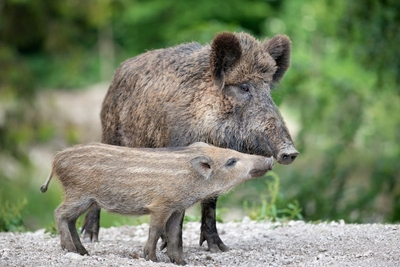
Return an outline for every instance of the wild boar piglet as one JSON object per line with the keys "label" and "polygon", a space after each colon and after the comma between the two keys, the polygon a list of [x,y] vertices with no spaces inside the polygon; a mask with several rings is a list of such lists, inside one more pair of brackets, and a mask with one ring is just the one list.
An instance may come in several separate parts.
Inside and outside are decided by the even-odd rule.
{"label": "wild boar piglet", "polygon": [[76,252],[83,255],[88,253],[80,241],[75,225],[77,218],[94,205],[111,212],[126,215],[139,215],[150,214],[150,220],[149,236],[144,249],[144,257],[157,262],[156,251],[156,244],[164,230],[167,243],[167,253],[171,261],[180,264],[185,264],[182,255],[182,248],[180,244],[180,222],[186,209],[201,200],[216,197],[243,182],[252,178],[261,176],[273,168],[273,157],[269,158],[241,153],[233,150],[220,148],[199,142],[186,147],[160,148],[131,148],[95,143],[74,146],[57,153],[54,157],[51,174],[40,190],[45,193],[53,175],[57,176],[62,184],[65,194],[65,201],[54,211],[56,223],[60,234],[61,247],[71,252]]}

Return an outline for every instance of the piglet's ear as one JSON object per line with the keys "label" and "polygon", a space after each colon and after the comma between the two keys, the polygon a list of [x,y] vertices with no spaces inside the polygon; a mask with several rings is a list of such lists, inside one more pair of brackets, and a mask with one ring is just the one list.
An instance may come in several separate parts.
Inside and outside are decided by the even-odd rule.
{"label": "piglet's ear", "polygon": [[273,76],[273,82],[278,83],[284,75],[290,65],[291,42],[288,36],[284,35],[275,35],[272,39],[263,41],[263,45],[266,50],[276,62],[277,70]]}
{"label": "piglet's ear", "polygon": [[242,53],[240,43],[236,35],[232,33],[226,32],[218,33],[213,40],[211,47],[210,64],[211,73],[215,84],[221,89],[222,89],[225,83],[225,76],[226,72],[236,64],[240,58]]}
{"label": "piglet's ear", "polygon": [[204,179],[209,179],[211,176],[213,171],[211,166],[213,162],[212,161],[209,157],[203,156],[199,156],[190,160],[190,162],[196,171],[204,177],[206,178]]}

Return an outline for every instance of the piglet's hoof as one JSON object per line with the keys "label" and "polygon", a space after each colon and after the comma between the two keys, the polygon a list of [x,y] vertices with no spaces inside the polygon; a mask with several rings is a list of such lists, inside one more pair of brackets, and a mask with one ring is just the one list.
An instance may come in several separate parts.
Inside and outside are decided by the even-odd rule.
{"label": "piglet's hoof", "polygon": [[172,259],[174,258],[170,258],[171,262],[181,266],[183,266],[187,264],[187,262],[181,258],[177,259],[178,258]]}
{"label": "piglet's hoof", "polygon": [[82,248],[78,248],[77,250],[77,254],[78,253],[83,256],[84,255],[88,255],[89,257],[89,254],[87,250],[83,247]]}
{"label": "piglet's hoof", "polygon": [[178,265],[183,266],[184,266],[188,263],[187,262],[183,260],[179,261],[174,262]]}
{"label": "piglet's hoof", "polygon": [[148,248],[145,247],[143,255],[143,258],[150,261],[154,262],[158,262],[158,260],[156,256],[155,252],[151,252]]}

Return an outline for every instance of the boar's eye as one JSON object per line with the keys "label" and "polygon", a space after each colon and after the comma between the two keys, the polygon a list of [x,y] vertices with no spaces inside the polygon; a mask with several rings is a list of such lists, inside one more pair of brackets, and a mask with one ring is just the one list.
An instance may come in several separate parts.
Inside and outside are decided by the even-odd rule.
{"label": "boar's eye", "polygon": [[249,85],[244,83],[245,84],[240,84],[239,87],[243,92],[249,92],[250,90],[250,86]]}
{"label": "boar's eye", "polygon": [[226,166],[232,167],[236,164],[237,160],[238,159],[232,158],[228,159],[228,161],[226,162]]}

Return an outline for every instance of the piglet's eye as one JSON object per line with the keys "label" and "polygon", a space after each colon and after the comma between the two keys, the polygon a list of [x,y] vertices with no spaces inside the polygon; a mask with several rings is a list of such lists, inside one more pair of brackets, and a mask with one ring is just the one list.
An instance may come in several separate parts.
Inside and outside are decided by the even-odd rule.
{"label": "piglet's eye", "polygon": [[237,161],[237,159],[233,158],[231,158],[227,161],[226,166],[227,166],[231,167],[235,165]]}
{"label": "piglet's eye", "polygon": [[240,84],[239,87],[242,91],[247,92],[249,92],[250,88],[251,87],[247,84]]}

